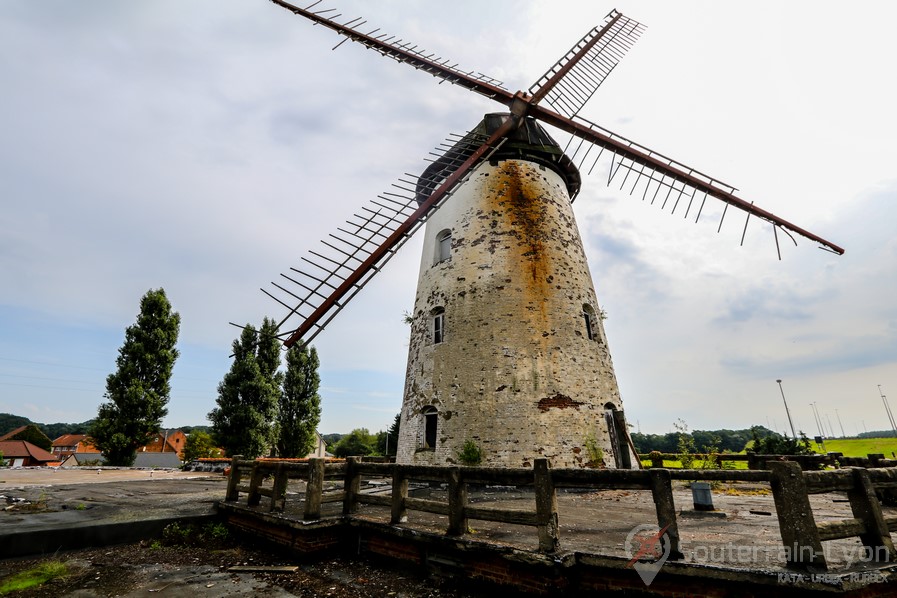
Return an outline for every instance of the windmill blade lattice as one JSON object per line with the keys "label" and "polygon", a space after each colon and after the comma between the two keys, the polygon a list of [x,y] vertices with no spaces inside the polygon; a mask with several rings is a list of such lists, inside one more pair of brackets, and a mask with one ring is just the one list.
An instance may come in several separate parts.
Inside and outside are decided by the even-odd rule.
{"label": "windmill blade lattice", "polygon": [[707,196],[726,203],[718,230],[730,205],[746,213],[745,232],[750,217],[755,216],[772,224],[777,250],[781,259],[777,230],[781,230],[794,240],[789,231],[819,243],[821,248],[840,255],[844,253],[844,249],[821,237],[735,195],[736,188],[580,117],[566,119],[537,106],[532,108],[541,119],[572,135],[570,141],[564,150],[582,172],[591,173],[608,148],[612,159],[609,169],[608,185],[618,180],[621,190],[627,190],[630,195],[641,189],[642,199],[660,203],[661,209],[671,204],[673,214],[684,201],[684,217],[687,218],[693,206],[697,209],[695,222],[700,218]]}
{"label": "windmill blade lattice", "polygon": [[[381,33],[379,28],[375,28],[365,33],[358,29],[368,22],[362,18],[356,17],[341,23],[336,20],[342,17],[334,8],[311,10],[319,5],[322,0],[317,1],[305,8],[300,8],[282,0],[270,0],[275,4],[328,28],[350,40],[358,43],[398,62],[407,64],[456,85],[461,86],[507,105],[513,101],[514,95],[504,88],[501,81],[477,71],[467,71],[460,69],[458,64],[429,52],[412,43],[387,33]],[[343,41],[332,49],[335,49],[347,40]]]}
{"label": "windmill blade lattice", "polygon": [[[645,30],[644,25],[613,10],[607,16],[602,26],[593,28],[529,89],[534,104],[543,99],[555,112],[571,118],[578,113]],[[584,48],[585,54],[573,60]]]}
{"label": "windmill blade lattice", "polygon": [[301,269],[292,267],[290,274],[280,274],[286,282],[272,282],[275,292],[261,290],[290,311],[278,324],[279,336],[288,348],[301,339],[304,345],[309,343],[348,303],[393,256],[427,219],[457,188],[478,163],[486,159],[504,142],[504,130],[488,137],[472,131],[462,136],[450,136],[427,161],[440,163],[442,168],[421,176],[407,174],[388,191],[371,200],[342,227],[321,242],[323,249],[308,251],[310,257],[302,257],[305,266]]}

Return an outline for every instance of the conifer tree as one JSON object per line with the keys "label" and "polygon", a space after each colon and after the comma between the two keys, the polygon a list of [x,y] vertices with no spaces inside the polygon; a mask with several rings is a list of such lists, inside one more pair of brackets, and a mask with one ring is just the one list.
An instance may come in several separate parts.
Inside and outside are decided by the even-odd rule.
{"label": "conifer tree", "polygon": [[107,377],[105,398],[109,401],[100,405],[97,417],[89,431],[92,442],[103,454],[108,465],[132,466],[138,448],[146,444],[160,429],[170,397],[170,380],[173,367],[179,353],[175,347],[179,333],[180,315],[173,310],[162,288],[148,291],[142,298],[137,322],[126,329],[125,340],[116,360],[117,371]]}
{"label": "conifer tree", "polygon": [[246,326],[240,336],[233,344],[233,364],[218,387],[217,407],[208,414],[214,436],[219,446],[224,448],[228,456],[242,455],[246,458],[255,458],[270,453],[275,441],[275,424],[282,374],[278,373],[280,344],[276,337],[276,325],[266,317],[259,331],[250,325]]}
{"label": "conifer tree", "polygon": [[316,349],[294,346],[286,353],[287,368],[280,397],[278,420],[278,435],[277,450],[278,456],[289,458],[296,457],[304,457],[314,448],[316,430],[320,420],[321,410],[319,393],[320,377],[318,373],[319,361]]}

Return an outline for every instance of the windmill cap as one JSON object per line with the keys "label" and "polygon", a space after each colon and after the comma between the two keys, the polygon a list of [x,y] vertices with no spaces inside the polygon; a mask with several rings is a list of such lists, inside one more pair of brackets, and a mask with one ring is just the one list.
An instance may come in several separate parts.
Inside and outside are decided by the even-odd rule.
{"label": "windmill cap", "polygon": [[[491,155],[490,160],[516,159],[531,161],[552,169],[562,178],[572,202],[580,190],[581,178],[579,171],[573,163],[563,152],[558,144],[533,117],[525,117],[520,126],[507,136],[505,143]],[[490,113],[473,129],[425,170],[418,181],[416,189],[416,199],[418,203],[424,202],[442,181],[449,176],[492,134],[510,117],[510,113]]]}

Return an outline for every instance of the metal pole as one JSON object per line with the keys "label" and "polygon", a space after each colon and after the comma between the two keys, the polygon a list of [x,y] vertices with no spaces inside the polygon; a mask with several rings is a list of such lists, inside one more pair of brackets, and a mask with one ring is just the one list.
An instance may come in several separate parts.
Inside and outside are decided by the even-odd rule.
{"label": "metal pole", "polygon": [[825,436],[824,432],[823,432],[820,419],[818,415],[818,412],[816,408],[815,403],[810,404],[812,410],[814,414],[814,419],[817,426],[817,430],[820,437],[824,438]]}
{"label": "metal pole", "polygon": [[841,421],[839,413],[837,409],[835,409],[836,413],[836,416],[839,422],[839,425],[841,429],[842,433],[842,438],[846,438],[846,434],[845,434],[842,421]]}
{"label": "metal pole", "polygon": [[823,452],[827,452],[825,446],[825,435],[822,429],[822,426],[815,403],[811,403],[810,405],[813,412],[819,434],[819,443],[818,443],[821,447]]}
{"label": "metal pole", "polygon": [[895,436],[897,436],[897,424],[895,424],[895,420],[885,396],[882,391],[881,386],[882,385],[878,385],[878,388],[891,426],[895,433]]}
{"label": "metal pole", "polygon": [[778,378],[777,382],[780,388],[780,391],[782,396],[789,422],[792,433],[792,437],[796,439],[797,438],[793,424],[790,414],[782,387],[782,380]]}

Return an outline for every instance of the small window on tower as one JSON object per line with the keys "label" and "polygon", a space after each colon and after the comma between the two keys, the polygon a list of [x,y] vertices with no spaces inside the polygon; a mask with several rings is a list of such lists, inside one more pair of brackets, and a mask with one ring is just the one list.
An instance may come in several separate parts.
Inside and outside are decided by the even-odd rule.
{"label": "small window on tower", "polygon": [[422,411],[424,422],[424,426],[423,443],[421,448],[425,448],[434,449],[436,444],[437,430],[437,421],[438,412],[436,408],[432,406],[427,406]]}
{"label": "small window on tower", "polygon": [[586,338],[590,340],[597,340],[596,327],[596,322],[595,313],[593,309],[589,304],[583,305],[582,317],[584,321],[586,334]]}
{"label": "small window on tower", "polygon": [[445,332],[445,310],[441,307],[437,307],[431,312],[432,316],[432,337],[434,345],[444,342]]}
{"label": "small window on tower", "polygon": [[452,236],[450,230],[447,229],[442,231],[437,235],[436,240],[435,260],[433,262],[437,264],[449,260],[451,257],[451,246]]}

